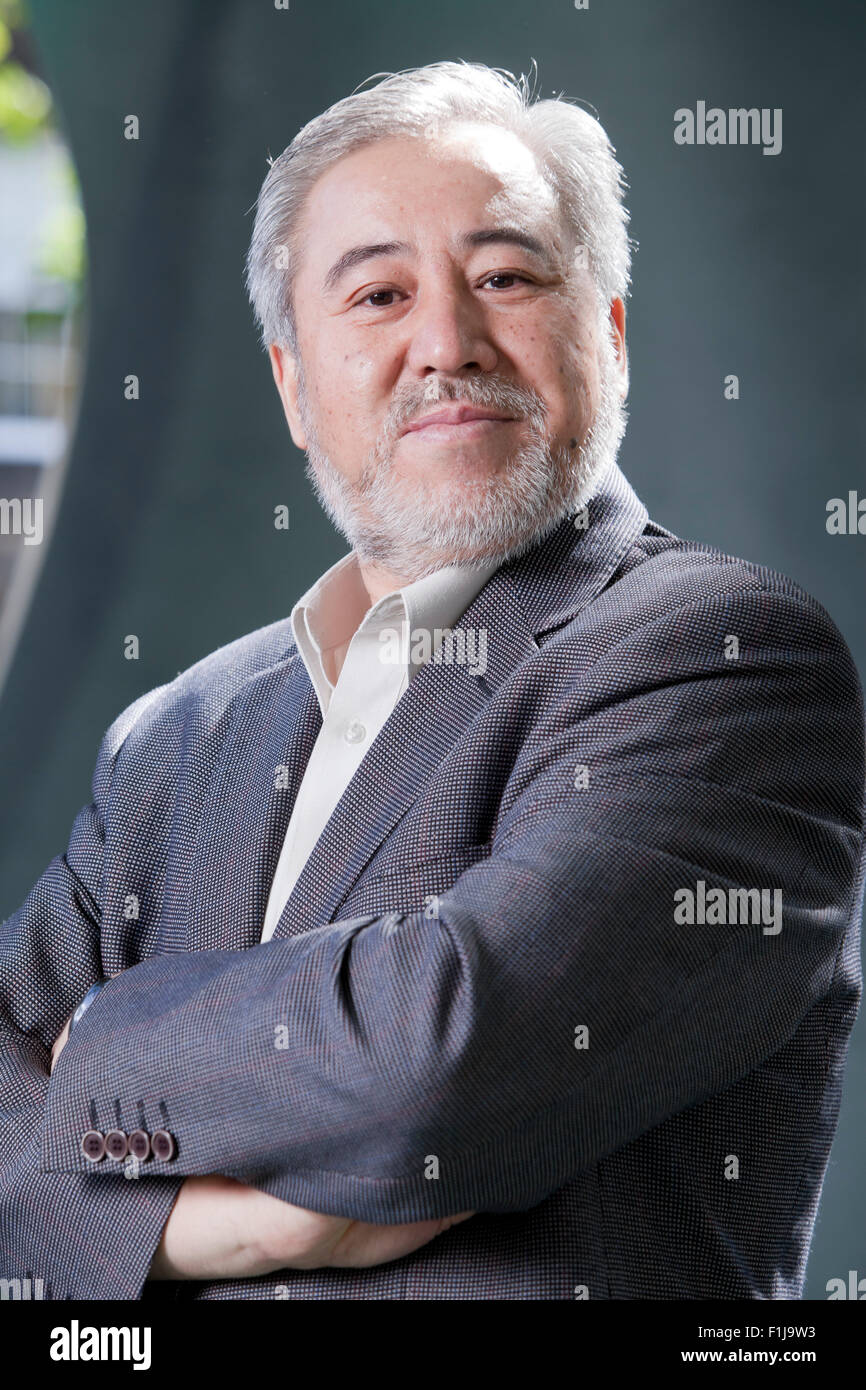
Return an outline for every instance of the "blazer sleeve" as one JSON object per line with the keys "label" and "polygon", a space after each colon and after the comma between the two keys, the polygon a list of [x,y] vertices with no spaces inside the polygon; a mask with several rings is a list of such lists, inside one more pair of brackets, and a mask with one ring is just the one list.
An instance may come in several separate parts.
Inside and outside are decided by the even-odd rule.
{"label": "blazer sleeve", "polygon": [[[863,864],[863,712],[859,682],[844,641],[820,606],[778,591],[751,589],[682,603],[609,647],[551,706],[539,700],[540,712],[515,764],[499,808],[489,857],[465,871],[439,899],[438,908],[345,920],[246,950],[176,954],[144,961],[110,982],[68,1043],[51,1081],[42,1150],[46,1172],[82,1172],[78,1143],[90,1097],[164,1098],[177,1144],[174,1172],[233,1175],[307,1209],[396,1224],[469,1210],[503,1212],[530,1209],[585,1168],[681,1111],[729,1087],[781,1049],[813,1007],[836,1009],[847,1037],[859,999],[856,937]],[[698,897],[712,889],[757,890],[763,914],[757,921],[754,895],[731,911],[734,922],[684,921],[684,889]]]}
{"label": "blazer sleeve", "polygon": [[78,812],[65,853],[54,858],[19,909],[0,926],[0,1278],[29,1278],[44,1298],[137,1298],[145,1281],[152,1256],[180,1186],[180,1180],[146,1178],[136,1181],[114,1181],[95,1173],[48,1174],[40,1170],[39,1145],[49,1087],[50,1049],[70,1014],[102,971],[100,953],[100,907],[104,833],[103,809],[117,752],[136,718],[156,692],[150,692],[124,711],[106,733],[99,750],[92,784],[93,802]]}

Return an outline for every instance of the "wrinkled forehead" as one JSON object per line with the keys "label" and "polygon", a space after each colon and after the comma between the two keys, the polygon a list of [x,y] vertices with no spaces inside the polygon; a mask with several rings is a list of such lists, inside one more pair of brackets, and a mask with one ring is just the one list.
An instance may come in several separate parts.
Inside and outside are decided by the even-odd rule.
{"label": "wrinkled forehead", "polygon": [[462,122],[443,127],[429,126],[426,133],[433,154],[440,161],[464,162],[500,185],[499,191],[492,194],[485,205],[491,216],[511,216],[525,220],[551,220],[558,223],[560,216],[559,200],[554,188],[534,151],[514,132],[489,124]]}
{"label": "wrinkled forehead", "polygon": [[351,152],[326,169],[308,192],[298,230],[313,258],[323,243],[364,224],[381,222],[381,235],[386,236],[388,218],[417,219],[443,224],[465,212],[498,223],[544,231],[551,246],[563,251],[570,237],[556,190],[536,153],[514,132],[485,123],[451,122],[445,125],[430,124],[419,134],[386,135]]}

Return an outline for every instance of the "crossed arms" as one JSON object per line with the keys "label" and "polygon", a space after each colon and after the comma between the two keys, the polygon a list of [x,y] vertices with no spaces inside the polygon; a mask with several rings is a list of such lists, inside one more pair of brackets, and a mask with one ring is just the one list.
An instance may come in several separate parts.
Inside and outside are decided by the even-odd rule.
{"label": "crossed arms", "polygon": [[[727,1088],[783,1046],[812,1006],[832,990],[853,999],[859,986],[837,972],[862,850],[862,712],[858,681],[841,638],[818,606],[766,589],[733,604],[741,654],[735,663],[724,659],[724,636],[734,621],[730,594],[679,605],[605,651],[556,707],[543,710],[520,749],[498,809],[489,857],[460,875],[439,900],[438,918],[421,909],[393,917],[358,917],[241,951],[206,951],[149,957],[112,980],[74,1032],[48,1081],[49,1048],[99,969],[99,906],[104,780],[94,779],[94,802],[77,817],[66,856],[56,859],[2,932],[1,1006],[3,1135],[0,1252],[23,1269],[51,1260],[70,1291],[98,1297],[137,1297],[183,1178],[231,1178],[296,1209],[380,1228],[434,1224],[463,1213],[527,1211],[586,1168],[681,1110]],[[142,1099],[167,1099],[179,1153],[135,1182],[89,1168],[78,1147],[92,1097],[102,1111]],[[783,928],[770,936],[758,925],[675,925],[675,892],[702,880],[717,886],[781,889]],[[577,765],[590,770],[586,787],[574,786]]]}

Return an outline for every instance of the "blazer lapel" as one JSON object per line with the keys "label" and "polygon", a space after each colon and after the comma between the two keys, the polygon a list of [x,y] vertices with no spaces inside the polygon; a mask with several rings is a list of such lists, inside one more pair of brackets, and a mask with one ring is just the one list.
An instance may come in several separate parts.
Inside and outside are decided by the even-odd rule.
{"label": "blazer lapel", "polygon": [[417,795],[427,779],[484,708],[494,691],[538,651],[537,637],[567,622],[604,587],[646,523],[647,513],[615,463],[588,506],[586,529],[577,529],[573,517],[566,518],[539,546],[496,570],[453,629],[487,630],[487,669],[483,678],[473,674],[469,666],[428,663],[419,670],[379,733],[334,810],[290,894],[274,932],[274,939],[300,934],[332,921],[367,863]]}
{"label": "blazer lapel", "polygon": [[251,678],[236,698],[233,716],[203,813],[192,878],[193,903],[188,932],[188,950],[240,949],[260,942],[268,894],[301,780],[322,722],[318,702],[301,657],[296,653]]}
{"label": "blazer lapel", "polygon": [[417,673],[369,749],[313,849],[285,905],[274,932],[274,939],[299,934],[331,921],[366,864],[417,795],[420,788],[488,702],[490,685],[501,683],[537,649],[514,597],[490,580],[454,628],[488,628],[487,672],[482,681],[465,666],[426,663]]}

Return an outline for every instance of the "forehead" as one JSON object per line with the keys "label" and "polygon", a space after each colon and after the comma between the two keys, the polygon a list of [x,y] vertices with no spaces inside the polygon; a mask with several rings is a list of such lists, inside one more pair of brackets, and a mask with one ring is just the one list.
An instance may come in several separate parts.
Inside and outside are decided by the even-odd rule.
{"label": "forehead", "polygon": [[560,245],[564,233],[557,195],[534,152],[514,133],[489,125],[463,123],[417,136],[392,136],[370,143],[337,161],[315,182],[306,199],[301,220],[301,266],[322,263],[345,243],[361,240],[435,240],[482,225],[483,220],[508,221],[544,237],[553,248]]}

